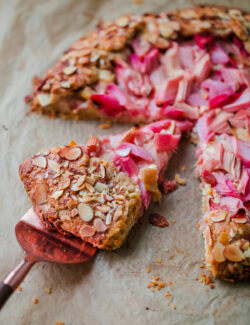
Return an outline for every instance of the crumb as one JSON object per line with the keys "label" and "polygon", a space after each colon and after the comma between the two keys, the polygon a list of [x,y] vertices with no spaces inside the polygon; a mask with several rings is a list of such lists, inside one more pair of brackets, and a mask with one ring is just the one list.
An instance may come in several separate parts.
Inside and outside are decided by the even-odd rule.
{"label": "crumb", "polygon": [[52,293],[52,289],[50,288],[46,288],[45,291],[45,293],[51,294]]}
{"label": "crumb", "polygon": [[55,325],[65,325],[65,323],[61,321],[57,321],[56,320]]}
{"label": "crumb", "polygon": [[176,305],[172,304],[171,306],[173,310],[176,310]]}
{"label": "crumb", "polygon": [[146,268],[146,272],[149,273],[151,272],[150,268]]}
{"label": "crumb", "polygon": [[210,283],[210,285],[209,283],[210,289],[214,289],[215,287],[214,283]]}
{"label": "crumb", "polygon": [[34,298],[33,301],[34,304],[38,304],[39,300],[36,298]]}
{"label": "crumb", "polygon": [[69,143],[69,146],[73,146],[77,145],[76,141],[72,139]]}
{"label": "crumb", "polygon": [[179,165],[178,167],[181,171],[185,171],[186,167],[185,165]]}
{"label": "crumb", "polygon": [[170,249],[166,248],[165,251],[168,252],[169,250]]}
{"label": "crumb", "polygon": [[162,263],[162,258],[157,258],[157,263]]}
{"label": "crumb", "polygon": [[177,267],[177,271],[180,271],[180,267]]}
{"label": "crumb", "polygon": [[169,286],[172,286],[173,284],[172,280],[171,282],[170,280],[168,283]]}
{"label": "crumb", "polygon": [[143,0],[134,0],[132,1],[136,4],[142,4],[143,2]]}
{"label": "crumb", "polygon": [[176,222],[175,220],[172,220],[171,224],[172,223],[173,226]]}
{"label": "crumb", "polygon": [[171,301],[166,301],[165,305],[166,303],[166,306],[169,306],[170,302]]}
{"label": "crumb", "polygon": [[150,292],[154,292],[155,291],[154,288],[149,289],[152,291]]}
{"label": "crumb", "polygon": [[175,179],[178,184],[181,185],[186,185],[186,181],[185,180],[181,178],[180,174],[176,173],[175,175]]}
{"label": "crumb", "polygon": [[150,280],[147,286],[148,289],[149,287],[151,291],[154,292],[154,288],[155,288],[160,291],[162,289],[166,287],[166,282],[160,280],[159,276],[157,276],[152,280]]}
{"label": "crumb", "polygon": [[17,289],[18,291],[22,291],[22,287],[20,286],[18,286]]}
{"label": "crumb", "polygon": [[203,269],[206,267],[204,265],[200,265],[200,268]]}
{"label": "crumb", "polygon": [[200,275],[201,279],[200,282],[206,285],[209,285],[214,283],[214,281],[211,277],[206,275],[205,273],[201,273]]}
{"label": "crumb", "polygon": [[8,128],[3,124],[2,123],[2,128],[6,131],[8,131]]}
{"label": "crumb", "polygon": [[199,278],[197,277],[194,279],[197,281],[199,281]]}

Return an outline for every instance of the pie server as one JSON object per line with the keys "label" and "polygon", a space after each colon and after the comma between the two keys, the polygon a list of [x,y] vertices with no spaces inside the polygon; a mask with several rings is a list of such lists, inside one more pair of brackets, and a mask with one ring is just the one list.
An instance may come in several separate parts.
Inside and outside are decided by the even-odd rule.
{"label": "pie server", "polygon": [[25,254],[23,259],[5,278],[0,284],[0,309],[9,297],[22,281],[33,265],[37,262],[44,261],[69,264],[76,263],[80,263],[88,260],[95,254],[96,250],[92,245],[81,240],[75,237],[67,237],[59,232],[47,230],[36,213],[31,207],[16,225],[15,229],[16,237]]}

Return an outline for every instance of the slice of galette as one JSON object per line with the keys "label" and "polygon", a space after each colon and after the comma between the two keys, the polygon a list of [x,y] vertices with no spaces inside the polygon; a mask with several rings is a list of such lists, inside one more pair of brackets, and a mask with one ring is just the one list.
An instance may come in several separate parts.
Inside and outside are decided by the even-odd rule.
{"label": "slice of galette", "polygon": [[219,110],[214,110],[207,113],[198,121],[197,128],[200,139],[197,153],[198,157],[197,168],[197,173],[202,178],[203,205],[204,215],[200,223],[200,226],[205,238],[205,259],[207,267],[214,276],[226,279],[248,279],[250,275],[250,109],[239,111],[235,114]]}
{"label": "slice of galette", "polygon": [[192,125],[188,122],[176,122],[169,120],[165,120],[142,127],[133,127],[129,131],[119,135],[102,138],[90,137],[85,145],[74,145],[54,148],[40,152],[20,165],[20,176],[37,213],[49,228],[79,237],[102,249],[115,249],[121,246],[131,228],[149,205],[151,199],[158,202],[161,197],[159,186],[163,180],[164,171],[172,154],[177,147],[182,131],[189,131]]}
{"label": "slice of galette", "polygon": [[[98,118],[105,118],[122,122],[147,123],[168,118],[196,120],[204,110],[214,107],[222,107],[238,99],[242,105],[250,104],[243,92],[250,83],[249,63],[250,39],[248,31],[250,23],[250,15],[239,10],[224,7],[210,6],[196,6],[198,7],[156,14],[147,14],[139,16],[131,15],[124,15],[113,22],[109,22],[103,25],[99,24],[97,29],[88,36],[84,37],[74,44],[64,54],[56,65],[47,71],[42,79],[35,78],[32,96],[26,96],[32,111],[52,116],[81,119]],[[210,80],[218,82],[217,89],[210,94],[213,98],[209,101],[204,87],[210,87]]]}

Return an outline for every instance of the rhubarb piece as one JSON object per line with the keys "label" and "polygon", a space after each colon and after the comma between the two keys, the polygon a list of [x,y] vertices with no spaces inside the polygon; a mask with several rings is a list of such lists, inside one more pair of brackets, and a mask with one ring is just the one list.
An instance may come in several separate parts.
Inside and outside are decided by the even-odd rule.
{"label": "rhubarb piece", "polygon": [[[168,120],[164,120],[141,128],[135,127],[125,133],[103,138],[90,137],[85,145],[74,145],[62,147],[55,147],[50,150],[38,153],[20,165],[20,175],[26,190],[34,205],[35,210],[47,227],[51,229],[55,229],[67,235],[77,236],[101,249],[115,249],[121,246],[131,228],[141,215],[144,209],[148,208],[151,198],[155,201],[160,200],[161,196],[158,185],[162,182],[164,171],[172,154],[177,147],[182,132],[183,124]],[[155,147],[155,142],[159,141],[158,136],[166,136],[170,141],[164,142],[164,150],[158,151]]]}

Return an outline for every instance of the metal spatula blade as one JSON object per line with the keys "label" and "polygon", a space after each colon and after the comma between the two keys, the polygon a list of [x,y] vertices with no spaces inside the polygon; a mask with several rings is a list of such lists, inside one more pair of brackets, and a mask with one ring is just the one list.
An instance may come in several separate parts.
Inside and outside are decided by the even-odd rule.
{"label": "metal spatula blade", "polygon": [[39,217],[31,207],[16,225],[15,230],[17,239],[20,245],[23,249],[25,253],[24,258],[18,266],[11,271],[0,285],[0,309],[4,304],[10,295],[11,295],[21,282],[34,264],[39,261],[47,261],[51,262],[72,264],[75,263],[81,263],[90,259],[96,253],[96,248],[89,244],[75,237],[68,237],[58,232],[48,230],[41,221]]}

